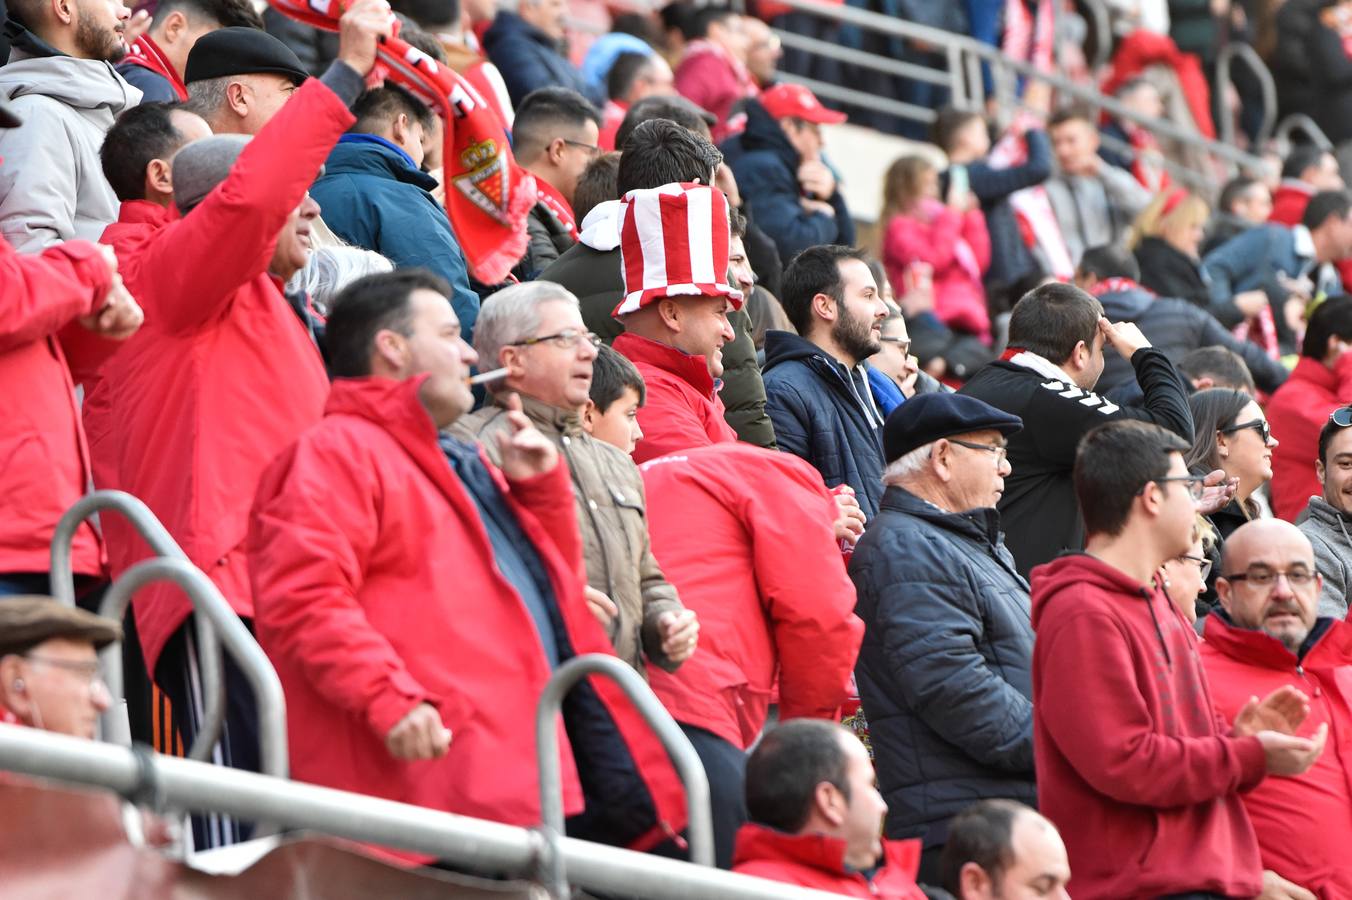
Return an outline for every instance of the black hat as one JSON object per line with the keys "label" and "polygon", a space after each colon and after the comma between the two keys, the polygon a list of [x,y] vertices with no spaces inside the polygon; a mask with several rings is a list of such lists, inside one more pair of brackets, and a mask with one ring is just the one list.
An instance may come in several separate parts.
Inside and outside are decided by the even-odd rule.
{"label": "black hat", "polygon": [[25,653],[46,640],[59,638],[92,642],[96,650],[122,638],[121,627],[117,622],[59,602],[49,597],[37,596],[16,596],[0,599],[0,656]]}
{"label": "black hat", "polygon": [[889,464],[913,450],[943,438],[983,430],[996,430],[1007,436],[1022,429],[1022,419],[1004,412],[974,397],[955,393],[941,392],[921,394],[907,400],[889,415],[883,427],[883,440],[886,460]]}
{"label": "black hat", "polygon": [[205,35],[194,44],[186,63],[184,84],[227,76],[260,73],[270,73],[286,76],[298,85],[310,76],[294,52],[283,42],[261,30],[248,27],[236,26],[220,29]]}
{"label": "black hat", "polygon": [[22,126],[22,121],[12,109],[2,102],[0,102],[0,128],[16,128]]}

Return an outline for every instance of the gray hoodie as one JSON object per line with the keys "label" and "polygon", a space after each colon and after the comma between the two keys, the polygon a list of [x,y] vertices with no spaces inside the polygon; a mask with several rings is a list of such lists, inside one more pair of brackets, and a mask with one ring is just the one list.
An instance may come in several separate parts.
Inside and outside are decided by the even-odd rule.
{"label": "gray hoodie", "polygon": [[99,151],[107,132],[120,112],[141,102],[141,92],[127,83],[107,62],[62,56],[33,56],[15,48],[8,64],[0,68],[0,95],[25,122],[19,129],[0,130],[0,234],[21,252],[37,252],[57,242],[74,238],[97,240],[106,226],[118,218],[119,201],[102,173]]}
{"label": "gray hoodie", "polygon": [[1316,568],[1324,580],[1318,607],[1318,615],[1346,618],[1352,586],[1352,525],[1348,515],[1341,513],[1320,496],[1312,496],[1298,526],[1313,545]]}

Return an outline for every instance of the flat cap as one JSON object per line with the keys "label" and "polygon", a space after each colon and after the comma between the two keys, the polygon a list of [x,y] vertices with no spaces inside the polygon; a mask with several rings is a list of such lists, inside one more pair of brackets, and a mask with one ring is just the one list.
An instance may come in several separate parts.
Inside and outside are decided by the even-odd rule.
{"label": "flat cap", "polygon": [[0,656],[25,653],[46,640],[57,638],[91,642],[97,650],[122,638],[122,630],[117,622],[74,607],[67,606],[49,597],[39,596],[15,596],[0,599]]}
{"label": "flat cap", "polygon": [[907,400],[889,415],[883,426],[883,441],[886,461],[890,463],[916,449],[939,439],[982,430],[996,430],[1006,436],[1021,430],[1023,422],[1020,418],[996,408],[976,398],[961,394],[944,392],[921,394]]}
{"label": "flat cap", "polygon": [[240,154],[251,138],[246,135],[225,134],[216,135],[193,142],[185,146],[174,156],[172,164],[172,177],[174,192],[174,200],[181,213],[186,214],[199,203],[219,184],[225,179]]}
{"label": "flat cap", "polygon": [[260,73],[285,75],[298,85],[308,78],[309,74],[294,52],[280,40],[258,29],[240,26],[233,26],[210,32],[199,39],[190,51],[185,67],[184,84],[221,77]]}

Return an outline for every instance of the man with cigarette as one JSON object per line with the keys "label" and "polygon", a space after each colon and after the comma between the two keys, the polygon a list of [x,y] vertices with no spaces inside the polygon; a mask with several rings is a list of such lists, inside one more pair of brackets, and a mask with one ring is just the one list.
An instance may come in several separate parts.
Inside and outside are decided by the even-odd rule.
{"label": "man with cigarette", "polygon": [[[287,696],[292,774],[296,779],[515,825],[532,826],[541,820],[534,742],[522,729],[522,713],[535,709],[552,671],[577,654],[614,652],[584,597],[583,558],[570,477],[555,445],[531,424],[518,397],[504,400],[506,425],[494,434],[498,467],[478,447],[441,434],[473,406],[467,370],[478,357],[462,339],[446,281],[421,269],[406,269],[359,279],[337,296],[328,317],[327,344],[334,383],[323,417],[263,473],[252,511],[248,549],[258,639],[277,669]],[[598,679],[571,693],[559,723],[564,806],[571,835],[626,847],[684,827],[684,797],[665,753],[612,682]]]}

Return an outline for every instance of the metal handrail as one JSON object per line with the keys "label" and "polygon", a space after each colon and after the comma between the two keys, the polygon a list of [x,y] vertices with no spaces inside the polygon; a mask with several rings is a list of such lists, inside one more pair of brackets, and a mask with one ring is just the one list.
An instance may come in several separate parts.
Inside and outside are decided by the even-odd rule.
{"label": "metal handrail", "polygon": [[547,866],[548,887],[556,892],[565,887],[568,878],[564,855],[559,849],[560,838],[564,833],[561,767],[559,755],[556,718],[560,714],[563,699],[579,680],[589,675],[602,675],[614,681],[628,697],[664,746],[684,785],[687,799],[689,844],[692,862],[712,868],[715,862],[713,831],[708,778],[692,744],[636,671],[616,657],[600,654],[586,654],[572,659],[560,666],[545,685],[536,709],[536,745],[541,797],[542,831],[550,851]]}
{"label": "metal handrail", "polygon": [[[202,571],[186,560],[161,557],[146,560],[127,570],[106,593],[101,610],[105,616],[120,619],[135,592],[153,582],[168,581],[178,586],[190,598],[197,614],[208,619],[254,691],[259,714],[260,770],[279,779],[288,777],[288,754],[285,699],[280,680],[267,657],[216,586]],[[102,652],[108,686],[115,697],[120,697],[122,686],[121,658],[114,644]]]}
{"label": "metal handrail", "polygon": [[867,107],[873,110],[928,123],[935,120],[937,113],[932,109],[888,98],[881,97],[856,89],[842,87],[791,73],[781,71],[776,74],[779,81],[802,85],[808,88],[818,97]]}
{"label": "metal handrail", "polygon": [[[511,877],[531,877],[544,850],[542,837],[532,830],[229,768],[160,755],[139,758],[126,748],[0,723],[0,769],[80,785],[93,785],[133,797],[151,786],[167,806],[198,812],[217,812],[248,820],[273,822],[290,829],[307,830],[436,857],[462,869]],[[596,893],[667,900],[707,897],[737,900],[838,900],[839,895],[567,838],[559,846],[575,885]]]}
{"label": "metal handrail", "polygon": [[864,53],[835,43],[814,38],[779,29],[771,29],[785,47],[801,50],[821,56],[917,81],[921,81],[952,89],[955,76],[951,73],[914,63],[906,62],[875,54]]}
{"label": "metal handrail", "polygon": [[1289,143],[1291,133],[1298,130],[1304,132],[1319,149],[1331,153],[1335,149],[1333,144],[1322,129],[1309,115],[1301,113],[1293,113],[1284,118],[1277,126],[1273,136],[1275,141],[1282,143]]}
{"label": "metal handrail", "polygon": [[1082,0],[1081,8],[1088,12],[1089,25],[1093,29],[1095,38],[1095,58],[1087,61],[1092,72],[1096,72],[1109,62],[1113,41],[1111,14],[1102,0]]}
{"label": "metal handrail", "polygon": [[[1263,106],[1263,116],[1253,144],[1263,148],[1272,135],[1276,120],[1278,104],[1275,81],[1269,68],[1254,48],[1247,43],[1231,42],[1221,49],[1216,62],[1217,85],[1227,85],[1231,83],[1231,71],[1234,59],[1238,58],[1246,63],[1260,82]],[[1221,115],[1219,125],[1220,140],[1233,144],[1235,135],[1234,122],[1230,115]]]}
{"label": "metal handrail", "polygon": [[[54,530],[51,549],[50,584],[53,597],[68,606],[76,605],[71,557],[74,536],[80,525],[95,514],[104,511],[115,511],[122,515],[158,557],[188,561],[187,555],[145,503],[129,493],[113,490],[99,490],[82,497],[61,516]],[[220,647],[210,622],[205,616],[194,616],[194,626],[197,638],[199,667],[204,697],[203,722],[188,752],[189,758],[206,761],[221,736],[225,710],[223,667]],[[121,660],[119,655],[116,659],[118,688],[112,695],[115,704],[109,710],[115,712],[124,698],[121,683]],[[130,732],[105,717],[105,734],[119,735],[129,742]],[[124,606],[117,611],[116,621],[121,621],[125,610]],[[112,654],[105,653],[105,658],[112,659]]]}

